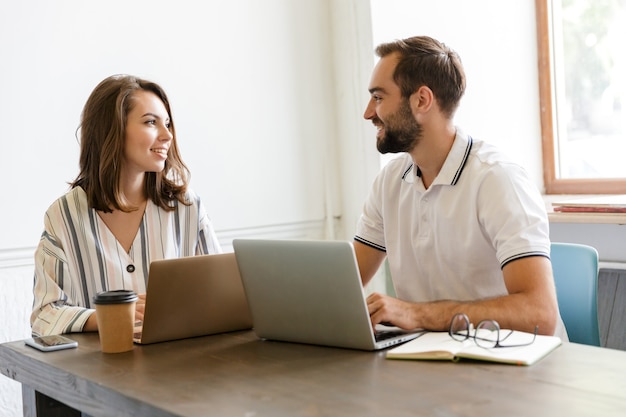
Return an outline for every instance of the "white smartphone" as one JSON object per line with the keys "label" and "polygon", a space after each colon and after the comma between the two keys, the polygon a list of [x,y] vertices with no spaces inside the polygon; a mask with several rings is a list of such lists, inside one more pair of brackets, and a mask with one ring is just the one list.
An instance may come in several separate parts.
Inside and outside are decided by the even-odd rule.
{"label": "white smartphone", "polygon": [[72,348],[75,348],[79,345],[76,341],[60,335],[51,335],[49,336],[43,336],[30,338],[25,340],[26,345],[27,345],[42,351],[53,351]]}

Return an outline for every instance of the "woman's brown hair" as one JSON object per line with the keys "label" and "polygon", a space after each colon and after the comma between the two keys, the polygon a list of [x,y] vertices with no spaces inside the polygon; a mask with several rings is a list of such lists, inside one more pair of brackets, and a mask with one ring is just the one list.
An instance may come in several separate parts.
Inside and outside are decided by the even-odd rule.
{"label": "woman's brown hair", "polygon": [[172,139],[164,169],[160,172],[146,172],[144,184],[145,195],[157,205],[166,210],[174,210],[173,202],[177,200],[185,204],[189,204],[185,198],[190,172],[182,160],[178,149],[174,125],[169,101],[163,89],[155,83],[128,75],[115,75],[105,79],[98,84],[89,97],[82,111],[80,127],[80,173],[71,184],[71,188],[80,187],[86,192],[90,207],[103,212],[110,212],[115,209],[128,212],[137,209],[125,197],[120,187],[121,163],[123,157],[127,117],[133,106],[133,94],[140,90],[152,92],[160,98],[164,105],[170,118],[170,130]]}

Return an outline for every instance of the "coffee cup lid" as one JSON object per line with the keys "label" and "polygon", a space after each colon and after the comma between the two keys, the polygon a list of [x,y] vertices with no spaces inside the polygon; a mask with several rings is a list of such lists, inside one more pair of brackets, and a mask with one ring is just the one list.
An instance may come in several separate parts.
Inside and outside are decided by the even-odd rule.
{"label": "coffee cup lid", "polygon": [[128,290],[113,290],[109,291],[101,292],[92,298],[95,304],[116,304],[135,302],[138,298],[134,291]]}

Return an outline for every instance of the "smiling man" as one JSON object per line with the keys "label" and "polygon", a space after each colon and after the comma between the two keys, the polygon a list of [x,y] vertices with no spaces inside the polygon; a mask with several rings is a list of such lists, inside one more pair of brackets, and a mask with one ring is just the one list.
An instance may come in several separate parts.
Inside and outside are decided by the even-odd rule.
{"label": "smiling man", "polygon": [[465,75],[459,56],[445,45],[430,37],[419,36],[380,45],[376,50],[380,59],[373,71],[369,88],[371,97],[363,116],[377,127],[377,148],[382,153],[400,153],[379,174],[367,199],[357,229],[354,244],[364,286],[369,282],[386,257],[388,261],[397,298],[377,293],[369,295],[368,306],[372,323],[389,323],[406,329],[419,328],[446,332],[455,313],[465,313],[474,324],[486,319],[495,320],[504,328],[561,336],[567,341],[566,332],[559,314],[549,255],[550,247],[548,222],[543,199],[523,168],[508,159],[493,147],[462,132],[454,123],[454,115],[465,90]]}

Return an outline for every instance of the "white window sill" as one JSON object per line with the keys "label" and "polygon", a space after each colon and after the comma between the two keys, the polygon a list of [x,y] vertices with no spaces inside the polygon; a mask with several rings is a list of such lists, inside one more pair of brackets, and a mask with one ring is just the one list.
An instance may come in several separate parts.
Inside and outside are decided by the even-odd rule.
{"label": "white window sill", "polygon": [[626,214],[620,213],[561,213],[549,212],[548,216],[550,223],[574,223],[597,224],[617,224],[622,225],[626,224]]}

